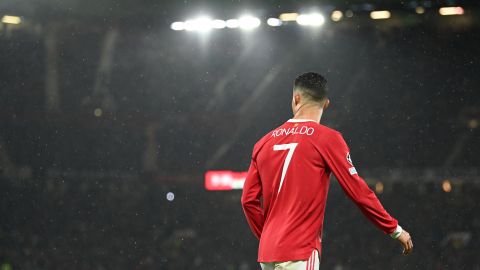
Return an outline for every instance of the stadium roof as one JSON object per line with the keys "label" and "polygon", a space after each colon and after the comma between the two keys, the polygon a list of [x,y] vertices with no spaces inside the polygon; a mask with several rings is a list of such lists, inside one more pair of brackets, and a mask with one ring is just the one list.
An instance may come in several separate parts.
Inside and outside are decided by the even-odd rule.
{"label": "stadium roof", "polygon": [[184,17],[200,12],[208,12],[212,15],[223,16],[230,16],[247,11],[267,15],[282,12],[297,11],[314,7],[321,8],[330,8],[368,10],[381,8],[396,9],[402,9],[413,8],[417,5],[448,5],[479,6],[478,1],[468,1],[464,0],[452,1],[408,1],[386,0],[326,0],[322,1],[274,0],[206,0],[200,1],[184,0],[180,1],[176,0],[95,0],[45,0],[41,1],[31,0],[8,0],[0,2],[0,13],[27,17],[36,21],[46,21],[60,19],[85,19],[105,21],[114,21],[136,23],[148,23],[162,21],[169,22],[173,19]]}

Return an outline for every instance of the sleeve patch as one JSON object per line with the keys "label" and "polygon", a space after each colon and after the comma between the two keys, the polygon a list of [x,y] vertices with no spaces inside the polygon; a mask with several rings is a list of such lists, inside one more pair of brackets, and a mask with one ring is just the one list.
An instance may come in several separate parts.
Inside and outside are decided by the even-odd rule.
{"label": "sleeve patch", "polygon": [[346,158],[349,164],[353,166],[353,164],[349,151],[346,156]]}
{"label": "sleeve patch", "polygon": [[357,174],[356,168],[354,167],[350,167],[349,170],[350,174],[352,175]]}

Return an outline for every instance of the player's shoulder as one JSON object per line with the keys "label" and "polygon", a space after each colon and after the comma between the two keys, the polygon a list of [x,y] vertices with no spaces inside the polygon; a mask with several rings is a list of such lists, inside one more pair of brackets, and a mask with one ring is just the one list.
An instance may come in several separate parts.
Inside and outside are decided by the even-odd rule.
{"label": "player's shoulder", "polygon": [[278,128],[278,127],[272,130],[267,133],[256,142],[254,146],[254,152],[258,152],[269,140],[272,136],[273,135],[271,135],[274,130]]}
{"label": "player's shoulder", "polygon": [[255,143],[253,150],[253,155],[255,156],[263,147],[268,141],[274,137],[272,135],[275,131],[276,130],[284,126],[287,123],[283,123],[282,125],[276,127],[268,132]]}

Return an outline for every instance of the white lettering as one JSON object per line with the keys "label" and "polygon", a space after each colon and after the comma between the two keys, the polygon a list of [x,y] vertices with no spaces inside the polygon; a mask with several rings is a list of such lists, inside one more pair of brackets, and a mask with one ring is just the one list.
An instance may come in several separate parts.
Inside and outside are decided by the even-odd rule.
{"label": "white lettering", "polygon": [[272,132],[271,137],[275,137],[293,135],[298,135],[296,134],[302,135],[306,135],[310,136],[314,134],[314,128],[306,126],[301,126],[300,129],[298,125],[297,127],[285,129],[286,128],[280,128],[273,131]]}

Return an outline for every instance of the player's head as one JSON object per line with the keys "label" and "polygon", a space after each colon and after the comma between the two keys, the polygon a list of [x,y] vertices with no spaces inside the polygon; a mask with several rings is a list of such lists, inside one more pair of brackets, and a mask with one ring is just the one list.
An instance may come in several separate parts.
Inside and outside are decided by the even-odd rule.
{"label": "player's head", "polygon": [[329,102],[327,95],[327,80],[321,75],[317,73],[313,72],[307,72],[297,77],[294,82],[292,104],[292,109],[294,113],[298,110],[300,106],[308,105],[317,106],[322,109],[324,109],[328,106]]}

